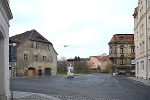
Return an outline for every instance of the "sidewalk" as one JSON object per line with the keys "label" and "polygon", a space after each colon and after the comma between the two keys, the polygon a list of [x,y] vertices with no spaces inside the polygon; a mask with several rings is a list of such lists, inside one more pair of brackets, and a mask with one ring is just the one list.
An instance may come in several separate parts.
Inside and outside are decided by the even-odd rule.
{"label": "sidewalk", "polygon": [[150,86],[150,80],[142,79],[143,78],[132,77],[128,77],[128,79],[135,81],[136,81],[145,85]]}
{"label": "sidewalk", "polygon": [[61,99],[51,96],[44,94],[33,93],[29,92],[25,92],[13,91],[13,96],[14,100],[61,100]]}

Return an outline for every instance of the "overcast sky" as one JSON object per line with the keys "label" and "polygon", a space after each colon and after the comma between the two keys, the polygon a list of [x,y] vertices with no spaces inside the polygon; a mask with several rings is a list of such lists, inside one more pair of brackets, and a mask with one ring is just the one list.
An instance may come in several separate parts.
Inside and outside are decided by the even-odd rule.
{"label": "overcast sky", "polygon": [[[10,36],[11,36],[25,32],[25,31],[35,29],[52,43],[54,47],[58,54],[58,59],[62,57],[70,58],[74,58],[75,56],[79,56],[82,58],[87,58],[90,56],[96,56],[101,55],[104,53],[109,54],[109,48],[108,43],[114,34],[129,34],[134,33],[133,28],[134,24],[134,20],[132,15],[134,11],[134,8],[138,5],[138,0],[10,0],[10,7],[14,18],[10,22]],[[64,45],[68,45],[65,48]]]}

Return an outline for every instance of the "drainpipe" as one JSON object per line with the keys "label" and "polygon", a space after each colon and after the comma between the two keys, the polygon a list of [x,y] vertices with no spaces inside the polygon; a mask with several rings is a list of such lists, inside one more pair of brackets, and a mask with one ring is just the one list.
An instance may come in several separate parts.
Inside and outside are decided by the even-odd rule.
{"label": "drainpipe", "polygon": [[147,0],[146,1],[146,51],[145,49],[146,53],[146,79],[148,79],[148,34],[147,21]]}

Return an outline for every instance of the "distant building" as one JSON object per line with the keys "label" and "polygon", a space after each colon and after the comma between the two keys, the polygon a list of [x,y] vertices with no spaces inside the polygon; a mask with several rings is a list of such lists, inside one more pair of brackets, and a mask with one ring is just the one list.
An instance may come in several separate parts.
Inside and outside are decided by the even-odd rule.
{"label": "distant building", "polygon": [[57,73],[57,53],[54,48],[52,43],[48,41],[48,40],[35,30],[29,30],[31,31],[27,31],[21,34],[20,34],[10,37],[10,40],[17,43],[17,63],[14,62],[13,65],[13,70],[15,75],[20,76],[36,76],[49,75],[47,76],[54,75],[54,77]]}
{"label": "distant building", "polygon": [[135,52],[134,48],[135,50],[134,43],[134,34],[117,34],[113,35],[113,36],[108,44],[109,44],[109,57],[112,63],[112,73],[134,73],[135,71],[135,64],[131,63],[134,59],[135,61]]}
{"label": "distant building", "polygon": [[89,57],[91,65],[90,68],[94,70],[97,70],[106,71],[107,67],[110,66],[111,61],[109,60],[109,56],[105,54],[103,54],[99,56],[91,56]]}
{"label": "distant building", "polygon": [[11,96],[9,82],[9,26],[10,28],[9,20],[11,20],[13,18],[10,7],[9,6],[9,0],[0,0],[0,100],[10,100]]}
{"label": "distant building", "polygon": [[134,19],[134,37],[135,37],[134,41],[135,45],[135,50],[136,56],[135,54],[136,68],[136,75],[135,73],[136,77],[137,77],[145,79],[150,79],[150,0],[138,0],[138,4],[136,8],[134,10],[134,15],[133,13]]}

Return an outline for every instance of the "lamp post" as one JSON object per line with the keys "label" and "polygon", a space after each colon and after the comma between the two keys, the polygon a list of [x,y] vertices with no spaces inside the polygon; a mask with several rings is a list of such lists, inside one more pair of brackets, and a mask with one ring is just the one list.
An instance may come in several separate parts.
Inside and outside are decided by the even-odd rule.
{"label": "lamp post", "polygon": [[10,54],[11,58],[10,56],[11,64],[11,85],[10,83],[11,87],[11,99],[13,99],[13,95],[12,84],[13,70],[13,62],[17,61],[14,59],[15,54],[13,53],[16,51],[13,50],[16,45],[16,43],[10,43],[10,47],[9,45],[10,49],[9,48],[10,52],[9,50]]}

